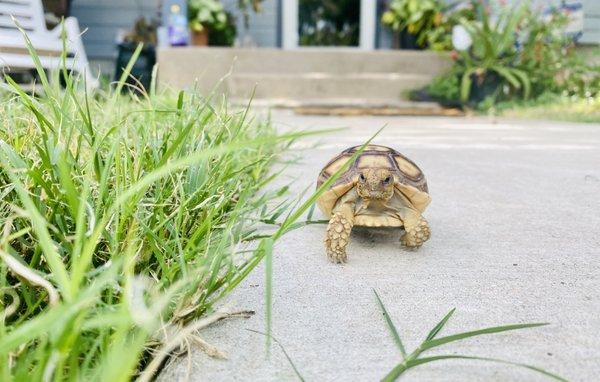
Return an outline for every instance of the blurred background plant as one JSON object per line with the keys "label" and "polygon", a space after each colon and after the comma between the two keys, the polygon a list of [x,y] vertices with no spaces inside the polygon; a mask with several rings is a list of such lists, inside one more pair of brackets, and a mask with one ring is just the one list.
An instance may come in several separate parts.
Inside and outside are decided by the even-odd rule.
{"label": "blurred background plant", "polygon": [[118,81],[137,49],[139,44],[144,44],[136,61],[129,71],[129,75],[125,80],[126,83],[133,86],[131,89],[149,89],[153,70],[156,60],[157,31],[159,24],[157,20],[147,21],[145,17],[141,17],[136,20],[132,29],[124,33],[122,40],[118,45],[118,52],[115,67],[114,81]]}
{"label": "blurred background plant", "polygon": [[188,15],[189,25],[192,32],[192,41],[193,45],[216,45],[229,46],[233,45],[236,34],[236,28],[235,21],[231,13],[227,12],[220,1],[216,0],[188,0]]}
{"label": "blurred background plant", "polygon": [[600,94],[600,71],[598,65],[581,53],[573,39],[567,35],[566,28],[570,20],[568,13],[559,7],[546,10],[544,16],[540,18],[540,10],[532,8],[529,3],[510,5],[497,4],[494,13],[490,15],[490,8],[474,0],[472,4],[474,18],[461,17],[454,33],[467,44],[451,54],[454,60],[453,68],[446,74],[438,77],[423,91],[413,92],[413,98],[418,99],[430,98],[446,104],[463,105],[482,110],[497,109],[498,103],[507,102],[513,103],[518,100],[557,99],[548,95],[569,97],[594,98]]}
{"label": "blurred background plant", "polygon": [[387,10],[382,14],[381,23],[393,31],[401,49],[430,49],[440,51],[452,49],[451,36],[452,27],[458,23],[460,19],[474,19],[474,7],[469,3],[458,2],[448,3],[438,0],[392,0]]}
{"label": "blurred background plant", "polygon": [[139,17],[135,22],[132,29],[126,32],[123,38],[124,42],[133,43],[137,45],[141,43],[146,44],[157,45],[157,29],[159,25],[158,20],[153,20],[149,21],[144,17]]}

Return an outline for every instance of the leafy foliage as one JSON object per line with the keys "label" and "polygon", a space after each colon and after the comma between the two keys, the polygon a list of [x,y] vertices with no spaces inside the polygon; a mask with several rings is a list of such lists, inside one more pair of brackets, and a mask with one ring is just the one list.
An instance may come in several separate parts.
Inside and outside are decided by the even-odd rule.
{"label": "leafy foliage", "polygon": [[521,91],[525,98],[529,97],[531,90],[531,80],[528,73],[514,65],[518,53],[516,45],[516,30],[522,27],[526,19],[528,9],[527,5],[520,5],[515,8],[504,8],[497,17],[495,23],[487,12],[482,12],[482,21],[476,21],[462,20],[462,24],[469,33],[473,41],[473,45],[470,51],[461,53],[461,58],[465,69],[461,76],[461,101],[467,101],[470,95],[473,81],[477,81],[480,86],[491,75],[496,75],[513,89]]}
{"label": "leafy foliage", "polygon": [[209,29],[221,30],[227,27],[228,17],[220,1],[216,0],[188,0],[188,17],[190,28],[195,31],[203,31],[205,28]]}
{"label": "leafy foliage", "polygon": [[213,46],[233,46],[235,42],[235,38],[237,33],[237,29],[235,17],[229,12],[225,12],[227,17],[226,24],[218,28],[213,28],[209,29],[208,34],[208,45]]}
{"label": "leafy foliage", "polygon": [[474,106],[487,109],[502,101],[520,99],[536,98],[546,93],[568,95],[577,95],[581,97],[593,97],[600,92],[600,69],[592,64],[576,51],[575,45],[564,33],[569,18],[562,12],[555,9],[544,18],[527,3],[498,7],[495,15],[490,15],[489,10],[480,4],[474,3],[478,19],[461,18],[460,23],[471,36],[472,45],[469,50],[462,52],[453,52],[455,61],[454,65],[450,72],[435,79],[427,90],[432,97],[445,101],[459,100]]}
{"label": "leafy foliage", "polygon": [[394,0],[389,4],[389,9],[382,14],[381,23],[396,32],[401,32],[405,31],[410,34],[416,36],[416,41],[418,46],[440,51],[448,50],[452,49],[451,34],[452,27],[458,23],[460,19],[474,19],[474,7],[470,4],[465,6],[458,3],[448,3],[438,0],[427,0],[423,1],[413,0]]}

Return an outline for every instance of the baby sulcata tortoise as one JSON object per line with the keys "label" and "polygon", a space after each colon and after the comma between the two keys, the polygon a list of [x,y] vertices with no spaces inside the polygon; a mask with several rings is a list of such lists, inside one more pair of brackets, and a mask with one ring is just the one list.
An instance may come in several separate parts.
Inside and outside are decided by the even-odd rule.
{"label": "baby sulcata tortoise", "polygon": [[[398,152],[388,147],[377,145],[368,145],[355,161],[317,201],[320,208],[330,219],[327,229],[325,244],[328,257],[332,262],[342,263],[347,261],[346,249],[352,226],[381,227],[394,227],[403,228],[405,232],[400,240],[403,245],[410,248],[420,247],[430,236],[429,226],[422,214],[430,202],[427,183],[423,173],[416,164]],[[345,150],[329,162],[320,173],[317,183],[318,188],[333,174],[347,162],[361,146],[357,146]]]}

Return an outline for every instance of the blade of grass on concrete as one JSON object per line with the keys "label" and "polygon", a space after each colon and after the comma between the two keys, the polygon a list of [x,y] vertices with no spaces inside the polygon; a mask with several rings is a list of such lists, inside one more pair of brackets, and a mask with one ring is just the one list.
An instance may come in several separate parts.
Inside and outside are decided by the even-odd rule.
{"label": "blade of grass on concrete", "polygon": [[530,323],[526,324],[517,324],[492,327],[457,334],[430,340],[424,341],[420,348],[423,351],[446,344],[452,342],[457,341],[471,337],[502,332],[544,326],[549,324],[547,323]]}
{"label": "blade of grass on concrete", "polygon": [[456,359],[454,360],[473,360],[497,363],[505,364],[529,369],[561,382],[568,382],[568,380],[556,374],[547,371],[541,368],[527,364],[503,360],[494,358],[473,356],[453,355],[440,355],[438,356],[426,357],[413,360],[409,362],[407,368],[411,368],[423,364],[436,361]]}
{"label": "blade of grass on concrete", "polygon": [[299,371],[299,370],[288,353],[284,347],[277,338],[270,334],[251,329],[247,329],[245,330],[263,335],[270,338],[279,346],[290,365],[293,369],[296,375],[301,382],[304,382],[305,380]]}
{"label": "blade of grass on concrete", "polygon": [[452,308],[446,315],[435,327],[431,330],[426,338],[427,341],[430,340],[434,339],[437,334],[441,331],[447,322],[453,314],[455,312],[456,308]]}
{"label": "blade of grass on concrete", "polygon": [[[261,241],[261,250],[264,251],[265,261],[265,294],[266,316],[266,332],[271,334],[272,324],[272,301],[273,279],[273,241],[271,238],[267,238]],[[266,337],[266,346],[268,352],[269,350],[271,337],[270,335]]]}
{"label": "blade of grass on concrete", "polygon": [[397,346],[402,354],[403,358],[406,358],[407,354],[406,352],[400,336],[388,312],[379,295],[375,289],[372,289],[375,295],[384,317],[386,321],[387,326],[391,333]]}

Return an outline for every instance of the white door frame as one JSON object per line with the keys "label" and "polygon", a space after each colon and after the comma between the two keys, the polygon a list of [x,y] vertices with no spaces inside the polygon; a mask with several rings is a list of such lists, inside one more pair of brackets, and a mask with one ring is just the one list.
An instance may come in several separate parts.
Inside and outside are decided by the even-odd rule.
{"label": "white door frame", "polygon": [[[340,47],[338,48],[369,50],[374,50],[376,27],[376,20],[377,0],[360,0],[360,15],[359,38],[359,43],[358,47]],[[284,49],[315,48],[319,47],[300,47],[299,43],[298,26],[299,22],[298,9],[298,0],[282,0],[282,28],[283,36],[282,40]],[[337,48],[334,46],[328,47],[323,48]]]}

